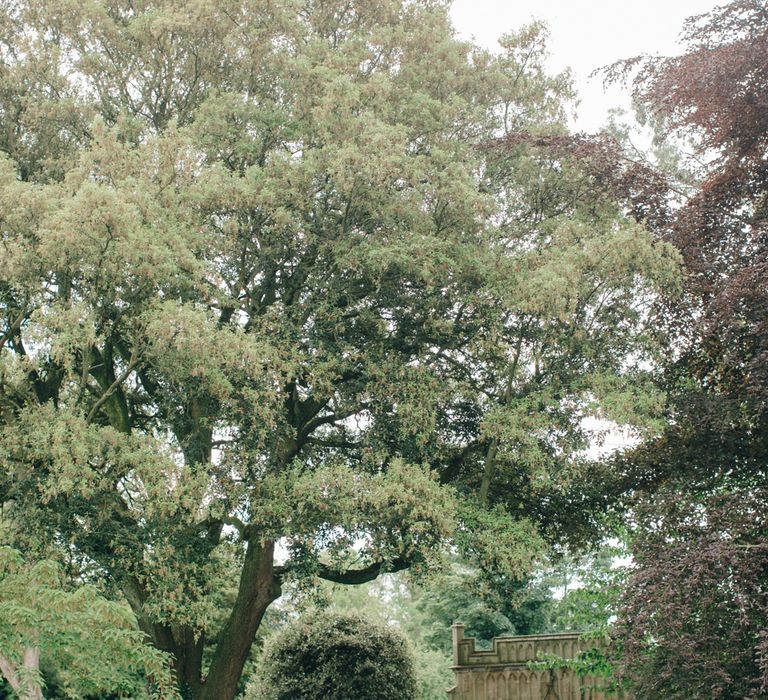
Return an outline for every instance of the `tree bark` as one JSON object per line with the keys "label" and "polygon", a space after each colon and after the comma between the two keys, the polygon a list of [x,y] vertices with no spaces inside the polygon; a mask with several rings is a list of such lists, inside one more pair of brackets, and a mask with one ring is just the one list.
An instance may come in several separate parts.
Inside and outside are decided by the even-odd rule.
{"label": "tree bark", "polygon": [[174,666],[182,697],[186,700],[194,700],[200,697],[202,692],[202,658],[205,638],[202,632],[195,634],[195,630],[187,627],[173,629],[171,634],[173,641]]}
{"label": "tree bark", "polygon": [[[32,681],[23,681],[24,675],[20,675],[15,665],[7,657],[0,656],[0,671],[6,679],[20,700],[44,700],[42,690],[38,684]],[[39,668],[40,650],[36,647],[25,647],[22,659],[22,667],[29,672],[39,673]]]}
{"label": "tree bark", "polygon": [[18,692],[20,688],[20,682],[17,675],[15,665],[8,659],[0,654],[0,672],[14,691]]}
{"label": "tree bark", "polygon": [[147,594],[140,582],[134,578],[125,578],[123,591],[137,618],[140,629],[147,634],[155,647],[172,655],[175,674],[181,695],[184,700],[196,700],[201,696],[202,680],[202,662],[205,639],[204,633],[185,626],[172,626],[155,622],[148,618],[143,609]]}
{"label": "tree bark", "polygon": [[236,601],[216,647],[210,669],[201,691],[200,700],[234,700],[243,668],[262,618],[268,607],[282,593],[274,571],[274,542],[261,543],[249,540],[242,569]]}
{"label": "tree bark", "polygon": [[[24,650],[22,664],[26,671],[39,673],[40,649],[36,647],[28,647]],[[19,694],[20,700],[44,700],[42,690],[40,686],[34,683],[30,683],[26,690],[22,690]]]}

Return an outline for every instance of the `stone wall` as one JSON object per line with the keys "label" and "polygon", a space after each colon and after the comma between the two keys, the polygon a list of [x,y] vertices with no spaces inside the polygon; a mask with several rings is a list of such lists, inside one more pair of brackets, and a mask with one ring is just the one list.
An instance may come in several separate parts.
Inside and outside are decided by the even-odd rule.
{"label": "stone wall", "polygon": [[605,682],[603,678],[579,677],[572,669],[542,670],[533,670],[528,667],[529,662],[538,660],[540,654],[553,654],[566,659],[573,658],[580,652],[592,647],[594,643],[580,640],[577,633],[569,633],[495,638],[489,650],[476,650],[475,639],[464,637],[464,626],[458,623],[453,625],[453,668],[457,684],[447,693],[450,700],[618,700],[616,695],[607,695],[599,689]]}

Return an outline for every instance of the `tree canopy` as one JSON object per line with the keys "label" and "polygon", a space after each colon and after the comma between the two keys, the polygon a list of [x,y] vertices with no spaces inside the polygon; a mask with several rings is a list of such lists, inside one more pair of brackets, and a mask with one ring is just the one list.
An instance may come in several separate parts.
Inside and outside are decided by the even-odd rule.
{"label": "tree canopy", "polygon": [[196,699],[233,699],[262,616],[287,580],[362,583],[387,570],[429,567],[450,542],[488,574],[524,575],[549,543],[582,540],[593,532],[606,503],[586,476],[587,416],[596,415],[656,432],[663,399],[646,372],[660,349],[647,312],[658,296],[678,284],[678,255],[670,244],[656,240],[635,208],[579,149],[551,146],[568,142],[564,117],[573,97],[567,74],[551,76],[544,69],[546,29],[537,22],[505,37],[497,55],[456,39],[443,2],[171,0],[27,0],[2,4],[0,16],[0,270],[0,501],[7,505],[7,541],[35,558],[70,558],[76,582],[101,577],[112,594],[128,601],[141,629],[159,650],[172,654],[180,693]]}

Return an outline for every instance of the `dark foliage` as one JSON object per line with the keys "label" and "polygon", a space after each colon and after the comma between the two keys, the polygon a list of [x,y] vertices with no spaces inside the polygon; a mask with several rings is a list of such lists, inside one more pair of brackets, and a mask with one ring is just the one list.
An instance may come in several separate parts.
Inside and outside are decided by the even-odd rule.
{"label": "dark foliage", "polygon": [[414,664],[407,642],[400,633],[389,627],[354,614],[318,613],[309,616],[281,631],[270,642],[266,650],[259,676],[257,697],[267,700],[389,700],[407,700],[416,696],[416,682]]}
{"label": "dark foliage", "polygon": [[630,580],[618,630],[623,643],[623,664],[637,697],[662,697],[671,700],[696,697],[729,698],[764,698],[768,687],[768,587],[768,514],[765,507],[768,490],[763,488],[716,495],[694,504],[670,492],[640,512],[640,535],[633,544],[636,568]]}
{"label": "dark foliage", "polygon": [[658,325],[670,330],[669,360],[663,380],[669,397],[667,430],[658,440],[617,459],[619,490],[634,495],[637,518],[633,551],[637,567],[627,589],[619,619],[618,643],[622,650],[624,671],[640,697],[689,698],[693,697],[756,698],[768,694],[766,651],[768,532],[765,515],[768,452],[768,172],[768,5],[764,0],[739,0],[688,21],[684,33],[688,49],[683,56],[660,59],[633,59],[612,68],[612,78],[637,68],[634,79],[635,100],[664,133],[692,140],[699,187],[657,232],[680,249],[686,268],[682,298],[659,310]]}
{"label": "dark foliage", "polygon": [[[739,0],[687,21],[684,36],[690,49],[682,56],[642,62],[634,80],[635,98],[668,132],[694,139],[702,185],[678,212],[665,233],[681,249],[687,269],[686,292],[689,309],[676,309],[691,321],[687,327],[678,329],[695,344],[695,353],[685,356],[698,379],[714,390],[751,397],[754,411],[765,412],[768,390],[768,204],[768,4],[763,0]],[[637,64],[638,59],[614,66],[614,73]]]}

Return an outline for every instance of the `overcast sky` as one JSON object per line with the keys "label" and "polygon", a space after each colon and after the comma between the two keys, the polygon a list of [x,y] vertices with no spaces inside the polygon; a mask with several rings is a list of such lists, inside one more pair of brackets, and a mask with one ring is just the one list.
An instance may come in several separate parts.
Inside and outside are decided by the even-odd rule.
{"label": "overcast sky", "polygon": [[586,131],[595,131],[605,123],[608,110],[615,106],[628,107],[628,101],[620,89],[613,88],[605,94],[599,78],[588,79],[589,74],[595,69],[621,59],[644,53],[668,55],[681,52],[677,40],[685,17],[705,13],[725,0],[646,0],[642,2],[615,0],[455,0],[452,13],[459,34],[489,48],[495,48],[498,36],[535,18],[546,21],[550,29],[550,66],[555,72],[571,66],[581,102],[575,128]]}

